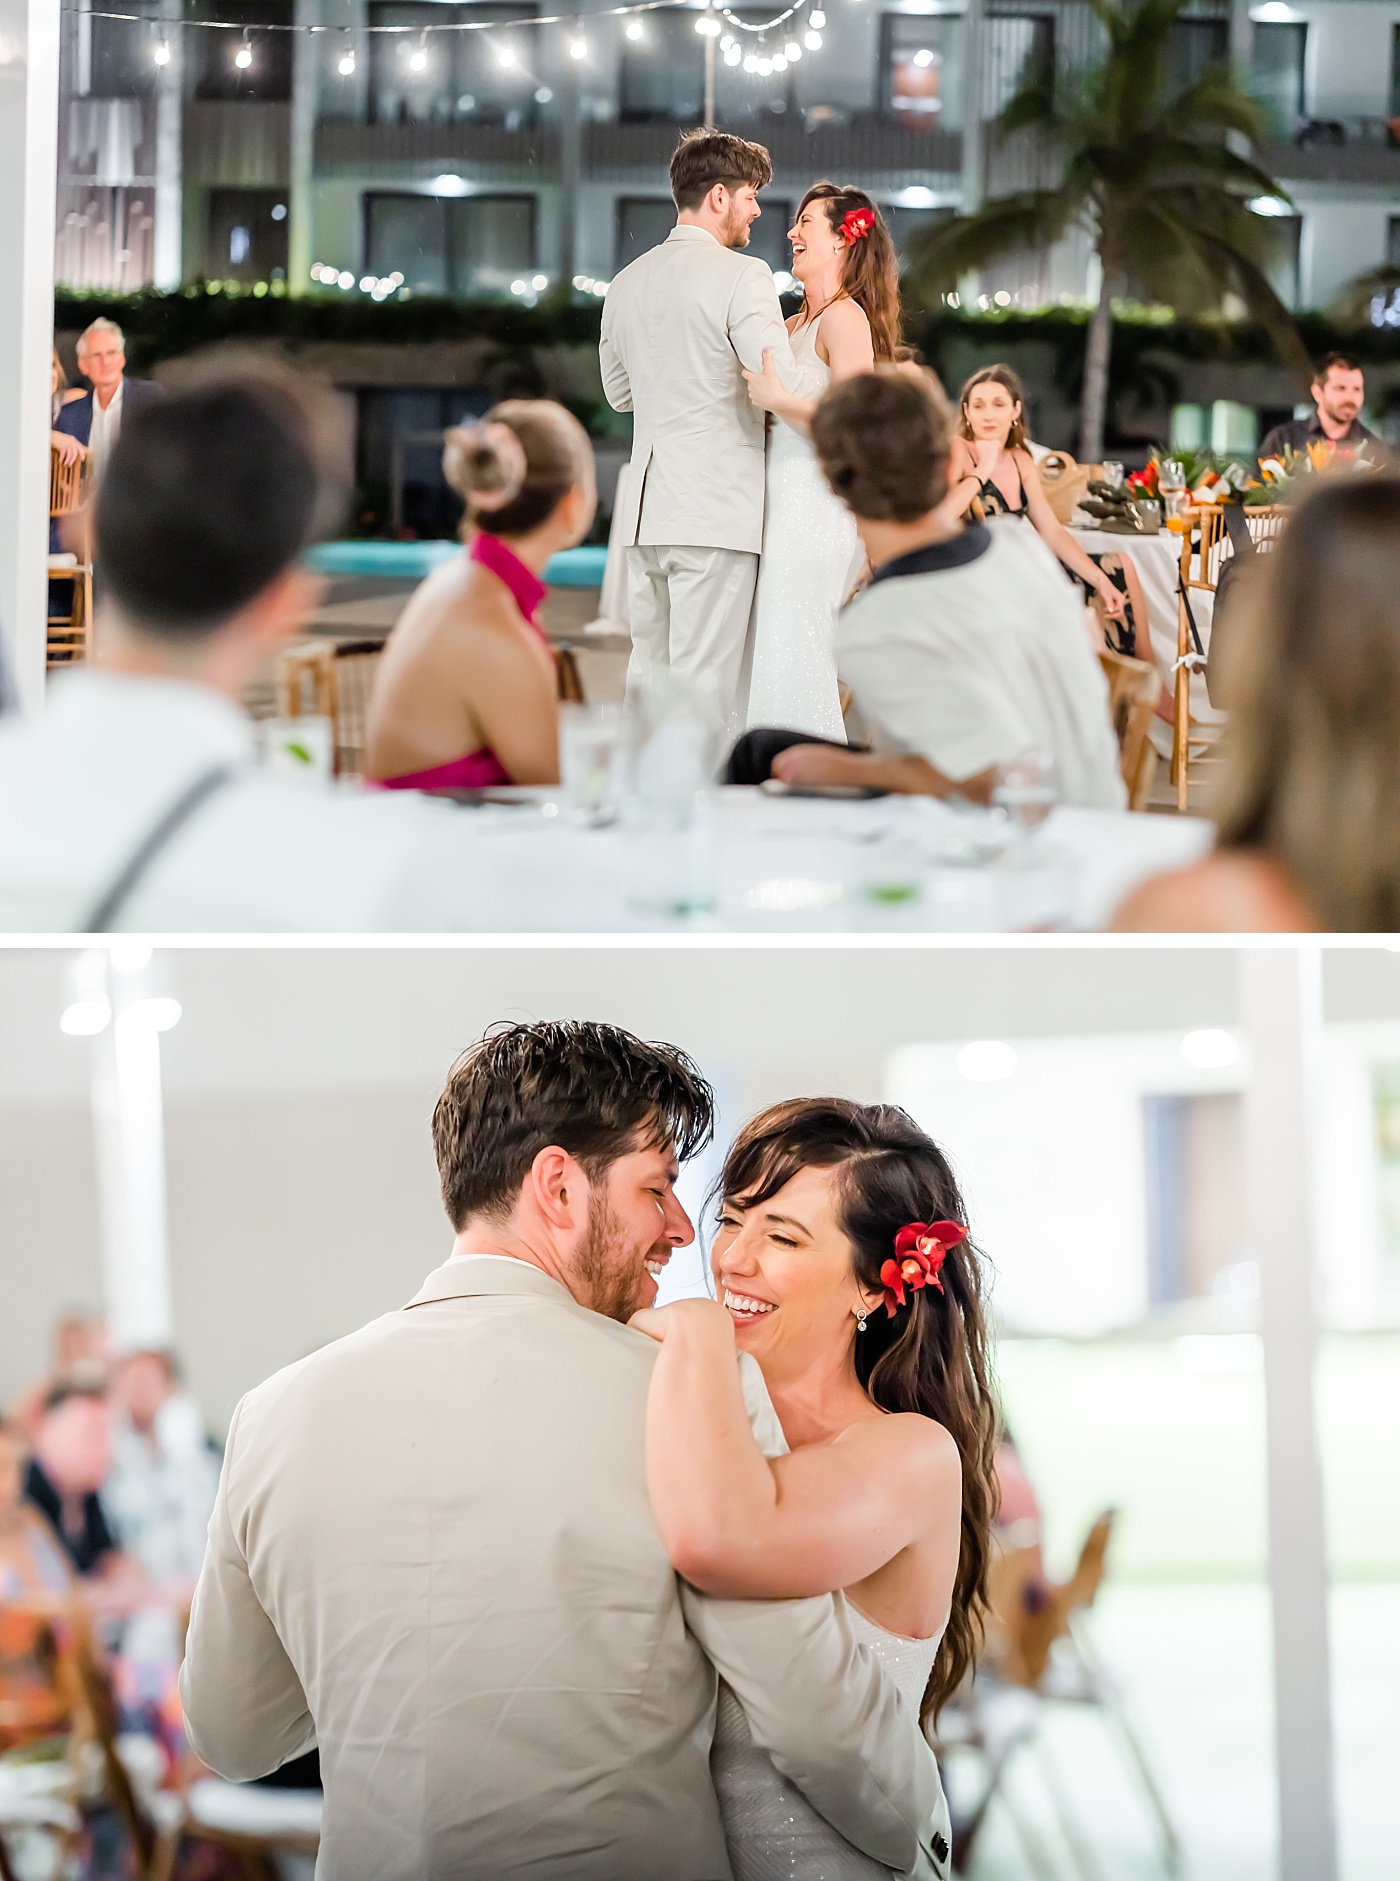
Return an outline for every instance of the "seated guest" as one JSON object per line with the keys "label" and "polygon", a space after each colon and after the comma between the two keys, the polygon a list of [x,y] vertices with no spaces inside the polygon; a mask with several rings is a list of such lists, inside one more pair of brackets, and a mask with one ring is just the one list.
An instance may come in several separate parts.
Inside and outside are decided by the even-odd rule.
{"label": "seated guest", "polygon": [[579,543],[591,526],[596,504],[592,450],[583,427],[564,408],[550,402],[519,400],[497,405],[481,424],[449,432],[444,455],[444,474],[465,500],[466,552],[427,578],[389,636],[368,716],[367,774],[393,788],[409,790],[558,782],[557,676],[552,650],[535,616],[546,591],[541,576],[551,554]]}
{"label": "seated guest", "polygon": [[71,1589],[73,1572],[67,1555],[50,1523],[25,1493],[29,1454],[21,1429],[16,1422],[0,1416],[0,1605],[50,1596],[62,1599]]}
{"label": "seated guest", "polygon": [[730,761],[729,782],[759,782],[767,773],[791,784],[868,786],[898,792],[988,800],[1000,767],[1035,749],[1052,758],[1064,802],[1121,809],[1125,802],[1103,673],[1086,635],[1080,598],[1032,532],[966,524],[944,512],[952,426],[946,404],[929,383],[887,366],[836,385],[816,409],[812,437],[827,480],[853,512],[873,570],[870,584],[847,606],[837,626],[837,664],[874,747],[862,753],[787,732],[756,731],[741,740]]}
{"label": "seated guest", "polygon": [[73,1570],[81,1576],[101,1571],[118,1548],[98,1495],[111,1463],[110,1415],[104,1393],[93,1387],[59,1386],[48,1395],[39,1420],[25,1474],[25,1499],[45,1518],[60,1541]]}
{"label": "seated guest", "polygon": [[[972,373],[960,393],[960,420],[951,447],[944,513],[951,518],[965,517],[976,505],[984,521],[1003,518],[1031,524],[1057,559],[1091,591],[1098,594],[1109,617],[1123,618],[1124,594],[1103,569],[1081,547],[1051,509],[1030,450],[1025,427],[1023,389],[1018,375],[1007,365],[993,364]],[[1134,622],[1146,623],[1146,606],[1137,574],[1126,556],[1119,557],[1132,600]]]}
{"label": "seated guest", "polygon": [[[51,359],[51,421],[55,421],[64,407],[85,396],[82,392],[69,389],[66,375],[55,347]],[[51,427],[51,448],[56,451],[64,463],[71,463],[87,455],[87,446],[69,431],[60,431]]]}
{"label": "seated guest", "polygon": [[191,1591],[203,1561],[208,1525],[217,1492],[220,1460],[193,1397],[182,1387],[173,1354],[160,1350],[130,1352],[115,1367],[110,1396],[114,1411],[113,1461],[103,1489],[103,1501],[121,1543],[158,1586],[167,1587],[189,1584]]}
{"label": "seated guest", "polygon": [[1400,478],[1379,476],[1323,482],[1295,509],[1276,547],[1260,564],[1231,652],[1224,774],[1214,808],[1219,840],[1217,852],[1192,867],[1157,877],[1131,895],[1112,924],[1122,931],[1400,931],[1400,545]]}
{"label": "seated guest", "polygon": [[126,417],[163,397],[162,389],[152,381],[125,378],[124,338],[120,328],[108,318],[98,318],[86,328],[77,341],[77,364],[92,389],[61,405],[53,420],[53,431],[76,440],[91,457],[94,476],[102,475]]}
{"label": "seated guest", "polygon": [[1310,418],[1290,420],[1271,429],[1259,445],[1258,458],[1278,457],[1286,447],[1301,453],[1309,444],[1325,442],[1356,453],[1366,446],[1368,456],[1381,464],[1387,455],[1383,442],[1359,420],[1365,397],[1364,378],[1360,362],[1352,356],[1335,351],[1325,356],[1318,366],[1310,389],[1316,410]]}
{"label": "seated guest", "polygon": [[0,722],[0,802],[15,808],[0,819],[0,930],[81,931],[125,925],[149,931],[428,928],[437,923],[407,904],[406,885],[435,879],[441,868],[418,866],[417,852],[452,814],[433,804],[345,797],[323,786],[258,769],[254,728],[240,701],[279,649],[301,632],[320,587],[299,565],[303,550],[330,517],[319,408],[293,375],[222,365],[192,373],[183,390],[129,413],[96,497],[95,535],[102,594],[97,610],[95,663],[56,678],[43,716]]}

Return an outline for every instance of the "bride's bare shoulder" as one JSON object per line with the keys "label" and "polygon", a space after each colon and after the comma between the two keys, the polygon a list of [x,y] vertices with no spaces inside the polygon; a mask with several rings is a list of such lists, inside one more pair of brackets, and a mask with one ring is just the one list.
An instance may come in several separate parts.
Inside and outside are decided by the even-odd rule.
{"label": "bride's bare shoulder", "polygon": [[939,1483],[951,1476],[960,1478],[961,1458],[955,1439],[943,1424],[917,1412],[878,1414],[859,1421],[843,1433],[838,1443],[859,1445],[865,1453],[871,1468],[891,1472],[909,1485]]}
{"label": "bride's bare shoulder", "polygon": [[856,334],[869,331],[869,320],[864,309],[853,299],[844,296],[831,302],[824,310],[820,317],[824,328],[830,333],[843,333]]}

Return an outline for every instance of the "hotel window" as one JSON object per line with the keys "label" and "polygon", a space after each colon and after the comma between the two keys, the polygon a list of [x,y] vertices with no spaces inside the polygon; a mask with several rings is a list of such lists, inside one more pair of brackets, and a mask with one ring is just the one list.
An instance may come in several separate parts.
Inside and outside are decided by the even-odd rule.
{"label": "hotel window", "polygon": [[616,215],[615,269],[619,271],[641,255],[665,241],[676,220],[675,206],[670,198],[622,196],[617,200]]}
{"label": "hotel window", "polygon": [[[535,118],[537,77],[534,70],[537,35],[511,32],[512,25],[535,17],[535,8],[506,5],[460,7],[431,4],[372,4],[369,9],[370,25],[410,29],[401,33],[370,33],[369,110],[372,123],[465,121],[502,126],[509,130],[531,127]],[[427,26],[469,21],[496,21],[499,30],[420,33]],[[501,63],[505,53],[513,55],[508,63]]]}
{"label": "hotel window", "polygon": [[1055,55],[1055,21],[1052,15],[988,14],[984,21],[985,48],[983,116],[987,121],[996,118],[1010,102],[1034,77],[1053,72]]}
{"label": "hotel window", "polygon": [[1306,24],[1258,22],[1252,28],[1252,90],[1268,110],[1277,130],[1290,137],[1305,113],[1305,69],[1307,30]]}
{"label": "hotel window", "polygon": [[703,115],[704,89],[704,41],[695,31],[695,14],[687,8],[676,12],[656,11],[642,17],[643,38],[636,42],[622,38],[619,89],[619,115],[623,121],[698,123]]}
{"label": "hotel window", "polygon": [[454,198],[374,192],[365,197],[366,269],[376,276],[401,273],[407,286],[419,293],[478,299],[507,293],[512,281],[536,267],[536,204],[533,195],[482,195]]}
{"label": "hotel window", "polygon": [[954,16],[899,14],[885,14],[881,22],[881,108],[908,123],[925,126],[947,125],[953,67],[957,64],[962,22]]}

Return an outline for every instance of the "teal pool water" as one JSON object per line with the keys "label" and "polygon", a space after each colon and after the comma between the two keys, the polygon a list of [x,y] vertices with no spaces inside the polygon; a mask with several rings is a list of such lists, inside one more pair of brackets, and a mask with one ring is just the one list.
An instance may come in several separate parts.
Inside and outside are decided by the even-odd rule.
{"label": "teal pool water", "polygon": [[[460,550],[460,544],[449,540],[398,542],[378,540],[347,540],[318,544],[308,552],[307,562],[314,571],[328,577],[368,577],[418,582]],[[564,551],[552,557],[545,570],[546,583],[555,587],[601,587],[607,549],[601,545],[588,545]]]}

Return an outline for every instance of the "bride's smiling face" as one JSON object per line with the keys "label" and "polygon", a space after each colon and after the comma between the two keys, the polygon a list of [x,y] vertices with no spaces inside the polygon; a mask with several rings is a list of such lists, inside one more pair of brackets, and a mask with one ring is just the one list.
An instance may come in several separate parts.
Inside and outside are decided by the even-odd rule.
{"label": "bride's smiling face", "polygon": [[839,276],[845,245],[834,231],[820,199],[802,209],[787,236],[792,248],[792,273],[796,279],[805,283],[820,276],[834,266]]}
{"label": "bride's smiling face", "polygon": [[804,1167],[768,1200],[748,1207],[741,1197],[725,1199],[711,1258],[717,1293],[733,1319],[738,1345],[763,1362],[778,1359],[786,1366],[802,1366],[833,1350],[847,1350],[854,1336],[857,1314],[872,1305],[853,1272],[853,1249],[840,1223],[837,1168]]}

